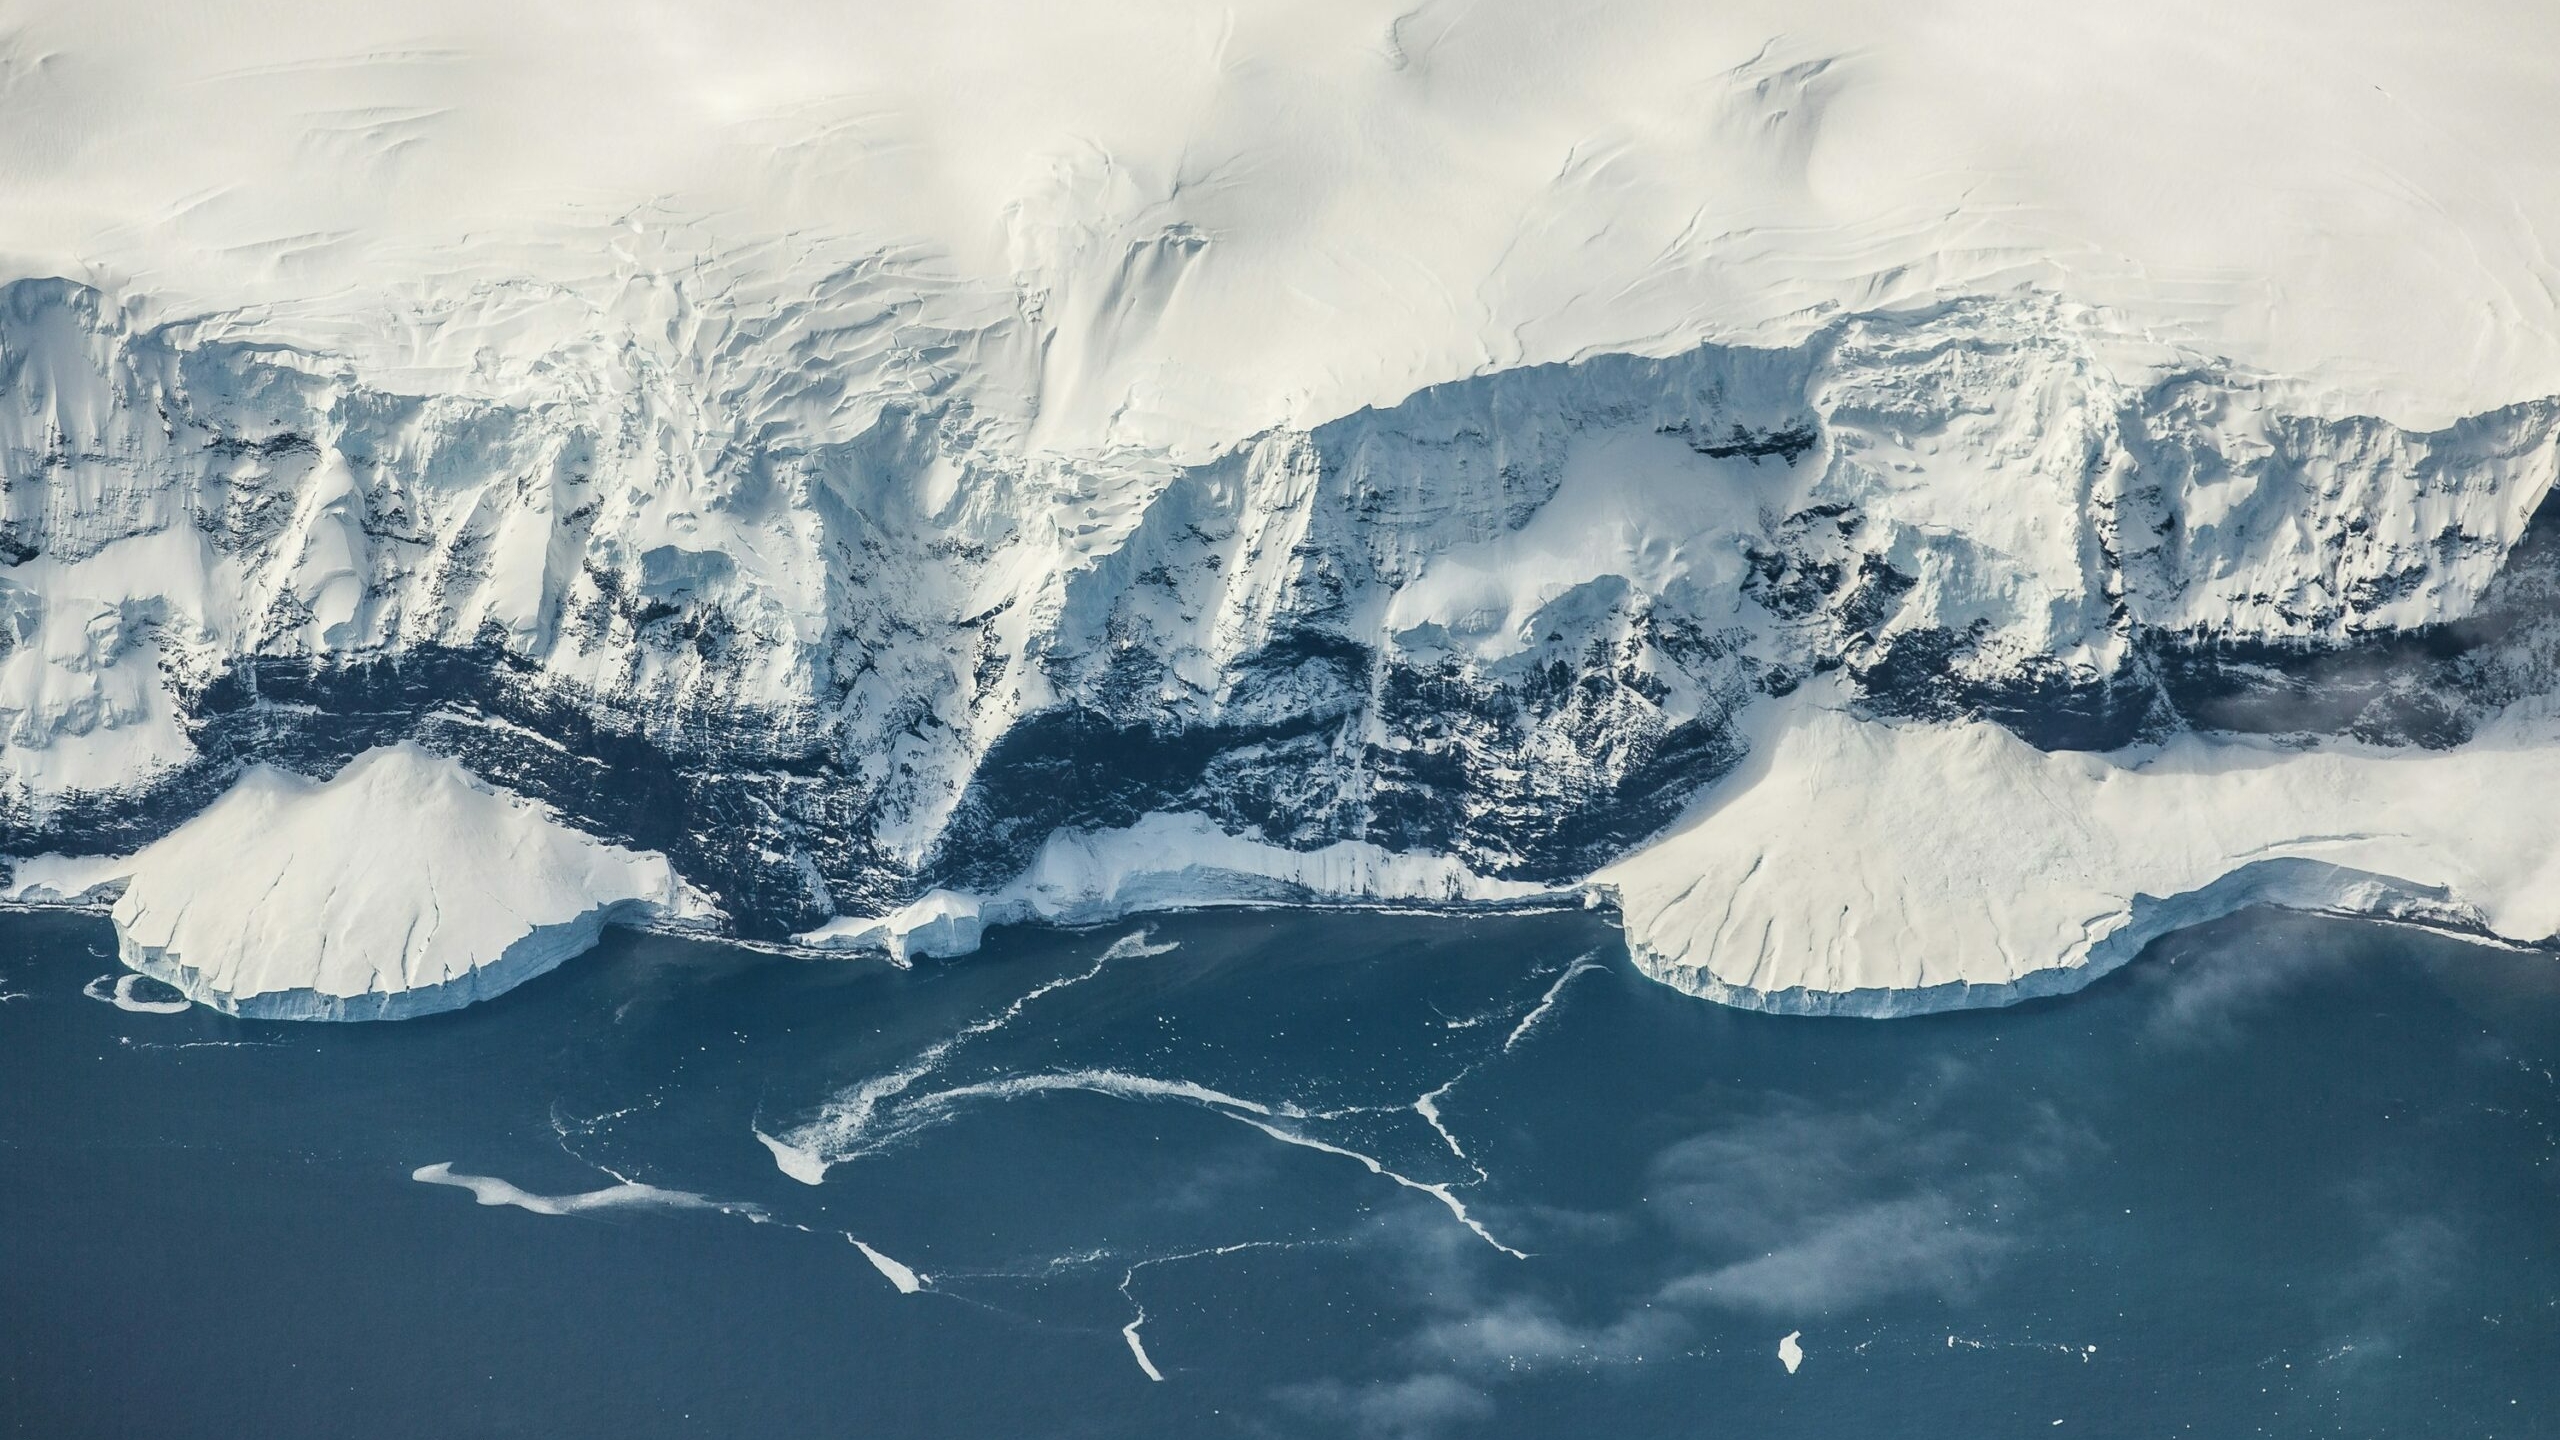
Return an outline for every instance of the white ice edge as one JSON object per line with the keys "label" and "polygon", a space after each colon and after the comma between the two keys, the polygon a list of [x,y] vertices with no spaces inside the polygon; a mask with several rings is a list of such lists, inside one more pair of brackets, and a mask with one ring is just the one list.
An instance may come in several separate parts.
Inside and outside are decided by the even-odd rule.
{"label": "white ice edge", "polygon": [[2387,749],[2336,741],[2303,748],[2226,736],[2182,735],[2159,747],[2104,754],[2038,751],[1991,723],[1903,724],[1869,721],[1809,700],[1769,708],[1754,720],[1751,756],[1664,836],[1594,875],[1592,885],[1618,908],[1635,964],[1658,980],[1711,1000],[1768,1010],[1880,1016],[1995,1004],[2076,989],[2123,964],[2158,936],[2256,906],[2387,919],[2502,943],[2543,945],[2560,929],[2560,841],[2542,819],[2560,788],[2560,739],[2548,718],[2513,712],[2459,750]]}
{"label": "white ice edge", "polygon": [[124,1012],[146,1014],[178,1014],[192,1008],[190,1002],[184,999],[165,1001],[142,1000],[135,997],[136,983],[145,977],[135,973],[127,973],[120,976],[99,976],[84,987],[82,994],[88,998],[111,1004]]}
{"label": "white ice edge", "polygon": [[[987,896],[938,891],[889,916],[839,920],[798,940],[816,949],[877,947],[897,956],[967,954],[993,923],[1090,924],[1146,912],[1235,904],[1398,905],[1437,911],[1582,899],[1617,911],[1636,967],[1677,990],[1746,1009],[1881,1017],[1996,1005],[2074,990],[2119,967],[2155,938],[2256,905],[2406,923],[2490,943],[2543,946],[2560,930],[2560,845],[2518,796],[2560,797],[2560,721],[2521,707],[2457,750],[2393,749],[2336,741],[2307,745],[2224,735],[2181,735],[2163,745],[2109,753],[2039,751],[1989,722],[1897,723],[1855,718],[1830,697],[1804,696],[1757,710],[1744,765],[1702,793],[1679,823],[1571,889],[1478,878],[1444,856],[1396,855],[1350,844],[1302,854],[1219,833],[1201,816],[1151,815],[1126,830],[1054,835],[1025,875]],[[1515,1046],[1545,1012],[1544,1003],[1514,1027]]]}
{"label": "white ice edge", "polygon": [[567,826],[543,808],[472,776],[453,760],[403,743],[363,753],[325,782],[255,766],[211,806],[134,856],[108,859],[43,856],[17,863],[2,899],[20,905],[108,906],[123,964],[215,1009],[265,1018],[397,1018],[447,1009],[500,993],[592,947],[607,924],[701,925],[717,913],[662,857],[607,844]]}
{"label": "white ice edge", "polygon": [[[938,890],[888,916],[840,919],[797,939],[810,950],[881,949],[899,958],[973,951],[991,923],[1088,925],[1135,914],[1228,905],[1360,905],[1442,911],[1560,903],[1577,897],[1616,908],[1637,968],[1689,994],[1759,1010],[1885,1016],[1989,1005],[2073,990],[2123,964],[2155,937],[2254,905],[2370,917],[2502,943],[2540,946],[2560,930],[2560,842],[2537,820],[2560,793],[2560,720],[2521,706],[2457,750],[2426,750],[2185,735],[2156,747],[2104,754],[2038,751],[1991,723],[1907,724],[1861,719],[1808,695],[1752,713],[1749,757],[1665,833],[1571,889],[1485,878],[1447,857],[1346,842],[1303,853],[1223,833],[1201,816],[1150,814],[1126,829],[1053,834],[1021,877],[985,896]],[[606,923],[689,924],[711,912],[661,858],[603,845],[430,753],[403,746],[367,753],[326,784],[256,769],[203,815],[126,861],[40,857],[20,863],[0,903],[100,905],[111,894],[121,960],[198,1001],[240,1013],[339,1018],[422,1013],[494,994],[591,946]],[[784,1171],[813,1181],[825,1168],[769,1138]],[[363,821],[390,804],[435,823],[383,828]],[[1143,936],[1123,937],[1105,959],[1159,953]],[[1517,1023],[1510,1045],[1535,1026],[1544,1005]]]}
{"label": "white ice edge", "polygon": [[1445,855],[1390,852],[1372,843],[1346,841],[1303,852],[1227,834],[1200,815],[1151,813],[1125,829],[1054,832],[1021,876],[987,895],[937,889],[885,916],[838,918],[795,939],[815,949],[880,949],[898,957],[963,955],[977,949],[988,926],[1010,923],[1099,924],[1143,913],[1248,905],[1351,905],[1439,909],[1569,903],[1572,889],[1482,877]]}

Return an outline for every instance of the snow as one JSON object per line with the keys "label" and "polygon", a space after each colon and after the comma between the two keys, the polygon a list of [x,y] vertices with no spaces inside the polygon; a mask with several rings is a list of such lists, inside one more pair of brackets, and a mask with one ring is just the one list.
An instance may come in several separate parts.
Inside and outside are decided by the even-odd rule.
{"label": "snow", "polygon": [[35,906],[87,904],[101,899],[111,901],[124,880],[126,866],[122,856],[69,856],[46,854],[14,861],[6,886],[0,886],[0,904]]}
{"label": "snow", "polygon": [[1325,903],[1425,907],[1519,904],[1561,899],[1565,892],[1523,882],[1481,878],[1444,855],[1394,853],[1364,842],[1342,842],[1312,850],[1293,850],[1224,833],[1198,815],[1149,814],[1125,829],[1053,833],[1021,876],[986,896],[937,890],[884,917],[839,917],[796,941],[820,949],[886,949],[896,957],[965,954],[977,948],[986,925],[1035,921],[1069,925],[1102,923],[1132,913],[1260,903]]}
{"label": "snow", "polygon": [[501,992],[592,946],[604,924],[700,919],[707,912],[659,856],[611,847],[563,826],[537,808],[474,780],[453,761],[404,744],[366,752],[325,783],[259,766],[201,815],[113,868],[127,881],[112,910],[122,961],[203,1003],[233,1013],[289,1018],[384,1018],[447,1009]]}
{"label": "snow", "polygon": [[1384,625],[1399,637],[1425,624],[1438,626],[1488,661],[1515,654],[1529,645],[1535,624],[1553,604],[1592,582],[1623,579],[1649,595],[1688,585],[1714,594],[1736,594],[1744,572],[1743,542],[1765,512],[1786,510],[1800,482],[1789,467],[1738,460],[1703,460],[1678,438],[1641,431],[1616,431],[1575,443],[1567,450],[1556,493],[1518,528],[1432,555],[1418,577],[1395,591]]}
{"label": "snow", "polygon": [[2560,934],[2560,846],[2531,797],[2560,794],[2560,715],[2513,713],[2463,749],[2389,750],[2336,741],[2301,750],[2266,741],[2185,734],[2158,748],[2104,754],[2039,752],[1989,723],[1893,724],[1859,720],[1810,698],[1762,713],[1751,757],[1660,839],[1595,874],[1593,883],[1618,903],[1633,958],[1648,974],[1694,994],[1761,1009],[1878,1015],[1993,1003],[2074,989],[2130,959],[2150,938],[2254,904],[2396,918],[2525,944]]}
{"label": "snow", "polygon": [[106,789],[170,767],[193,752],[159,676],[162,642],[154,624],[174,611],[203,614],[207,604],[200,537],[188,531],[164,531],[110,543],[72,561],[44,554],[11,568],[0,584],[0,605],[25,641],[0,648],[0,762],[11,779],[40,794]]}
{"label": "snow", "polygon": [[[2141,755],[2040,755],[1987,726],[1882,726],[1756,693],[1917,633],[1967,637],[1966,677],[2113,673],[2137,632],[2332,642],[2468,614],[2560,473],[2560,151],[2554,6],[2287,1],[2028,8],[2003,0],[1449,5],[1312,0],[1048,10],[972,0],[844,21],[840,5],[784,0],[735,15],[676,0],[349,6],[314,0],[36,0],[0,44],[0,818],[71,850],[84,804],[139,796],[215,743],[184,705],[251,656],[310,667],[493,646],[528,692],[651,742],[745,735],[830,766],[829,836],[726,804],[739,852],[790,862],[821,901],[916,894],[1003,739],[1060,712],[1158,736],[1330,731],[1330,751],[1240,760],[1285,768],[1291,812],[1246,835],[1186,813],[1053,834],[1013,880],[829,922],[807,944],[953,955],[993,925],[1241,902],[1466,907],[1552,899],[1527,821],[1638,776],[1655,738],[1739,711],[1754,753],[1668,833],[1595,875],[1651,974],[1738,1004],[1883,1013],[2040,993],[2095,975],[2162,928],[2253,901],[2383,913],[2533,940],[2557,926],[2517,796],[2544,782],[2551,724],[2519,714],[2449,755],[2188,738]],[[604,845],[422,752],[400,749],[316,785],[267,769],[132,861],[19,860],[0,901],[115,903],[128,961],[210,1003],[275,1014],[403,1014],[492,994],[588,945],[601,925],[705,913],[665,860]],[[1533,672],[1608,651],[1604,698],[1556,723],[1395,722],[1379,698],[1397,665],[1503,708]],[[1744,591],[1761,563],[1910,582],[1854,624],[1842,594],[1786,615]],[[1361,841],[1417,755],[1468,833]],[[1307,635],[1372,659],[1368,695],[1254,670],[1269,648]],[[1815,435],[1802,461],[1704,456],[1691,442],[1743,423]],[[515,721],[458,711],[437,722],[523,742]],[[829,843],[872,869],[820,874]]]}
{"label": "snow", "polygon": [[1222,444],[1280,421],[1311,422],[1461,374],[1600,351],[1788,335],[1823,313],[2039,283],[2108,313],[2131,346],[2163,337],[2318,384],[2336,406],[2420,421],[2560,389],[2560,306],[2538,237],[2560,227],[2560,151],[2542,59],[2560,47],[2560,17],[2538,5],[2167,4],[2033,9],[1987,0],[1915,9],[1874,0],[1559,7],[1523,0],[1451,8],[1386,0],[1266,0],[1210,10],[1158,0],[1095,14],[975,0],[843,23],[840,6],[796,0],[737,15],[670,0],[439,4],[431,13],[303,0],[230,0],[173,13],[149,0],[30,5],[6,41],[0,247],[18,273],[92,276],[223,330],[362,354],[365,368],[432,389],[560,383],[522,360],[597,298],[701,275],[744,253],[766,268],[901,253],[1033,317],[1044,342],[1019,351],[1044,443]]}

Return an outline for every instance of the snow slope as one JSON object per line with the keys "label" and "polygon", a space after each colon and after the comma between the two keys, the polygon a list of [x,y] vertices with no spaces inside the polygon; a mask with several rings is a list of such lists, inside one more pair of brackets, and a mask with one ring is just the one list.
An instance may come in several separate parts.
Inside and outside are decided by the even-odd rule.
{"label": "snow slope", "polygon": [[2458,751],[2392,751],[2346,743],[2303,749],[2186,734],[2158,748],[2118,754],[2040,753],[1995,725],[1861,723],[1838,710],[1800,702],[1767,719],[1765,743],[1672,831],[1593,877],[1618,904],[1638,966],[1675,987],[1718,1000],[1770,1010],[1878,1015],[1991,1003],[2075,989],[2125,962],[2156,936],[2257,904],[2396,918],[2529,944],[2560,937],[2560,848],[2540,799],[2560,793],[2560,731],[2550,715],[2520,716]]}
{"label": "snow slope", "polygon": [[127,861],[102,867],[126,883],[112,910],[124,962],[222,1011],[272,1018],[395,1018],[448,1009],[501,992],[591,947],[604,924],[708,919],[707,909],[659,858],[602,845],[475,781],[452,761],[405,745],[367,753],[324,784],[268,769],[253,770],[214,806]]}

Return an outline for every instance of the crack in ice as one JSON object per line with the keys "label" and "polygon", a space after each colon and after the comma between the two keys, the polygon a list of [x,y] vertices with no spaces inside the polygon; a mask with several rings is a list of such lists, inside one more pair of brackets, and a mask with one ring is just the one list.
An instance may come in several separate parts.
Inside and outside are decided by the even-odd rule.
{"label": "crack in ice", "polygon": [[1391,1169],[1375,1158],[1360,1152],[1285,1130],[1248,1115],[1234,1114],[1233,1118],[1283,1142],[1353,1159],[1371,1172],[1404,1187],[1432,1196],[1445,1206],[1460,1223],[1493,1248],[1517,1259],[1526,1260],[1530,1255],[1503,1243],[1469,1213],[1468,1209],[1447,1184],[1419,1181]]}
{"label": "crack in ice", "polygon": [[1146,1350],[1139,1334],[1147,1318],[1144,1305],[1135,1296],[1133,1288],[1138,1272],[1151,1267],[1200,1258],[1223,1256],[1248,1250],[1297,1248],[1312,1242],[1260,1240],[1233,1243],[1140,1260],[1127,1268],[1118,1289],[1134,1310],[1134,1317],[1122,1327],[1121,1333],[1142,1372],[1152,1381],[1162,1383],[1165,1378]]}
{"label": "crack in ice", "polygon": [[1535,1007],[1523,1017],[1502,1043],[1501,1054],[1511,1054],[1557,1006],[1567,985],[1580,974],[1607,968],[1595,959],[1596,951],[1579,956],[1549,988]]}
{"label": "crack in ice", "polygon": [[1478,1064],[1471,1064],[1437,1087],[1417,1098],[1410,1107],[1437,1133],[1453,1155],[1468,1165],[1475,1175],[1475,1183],[1488,1183],[1491,1175],[1465,1149],[1443,1120],[1437,1102],[1476,1071]]}
{"label": "crack in ice", "polygon": [[1096,977],[1113,961],[1164,954],[1178,947],[1178,942],[1149,944],[1151,929],[1143,928],[1113,942],[1087,970],[1049,980],[1018,997],[994,1015],[974,1021],[928,1046],[906,1065],[870,1079],[826,1102],[815,1119],[775,1136],[757,1128],[754,1132],[786,1175],[805,1184],[819,1185],[832,1165],[876,1152],[920,1127],[897,1127],[876,1143],[864,1143],[882,1106],[940,1069],[951,1053],[966,1042],[1003,1029],[1039,999]]}

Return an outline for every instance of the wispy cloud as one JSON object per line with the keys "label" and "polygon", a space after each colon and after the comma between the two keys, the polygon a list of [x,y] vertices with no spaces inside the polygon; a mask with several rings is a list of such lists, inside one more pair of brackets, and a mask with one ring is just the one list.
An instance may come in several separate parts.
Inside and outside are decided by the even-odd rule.
{"label": "wispy cloud", "polygon": [[1962,1295],[1987,1277],[2010,1247],[2009,1231],[2023,1218],[2031,1178],[2090,1143],[2056,1114],[2041,1111],[2029,1127],[1988,1138],[1948,1122],[1938,1101],[1963,1078],[1952,1070],[1927,1094],[1911,1098],[1901,1113],[1825,1109],[1790,1102],[1667,1148],[1651,1167],[1648,1210],[1683,1239],[1698,1267],[1660,1290],[1664,1302],[1791,1316],[1832,1313],[1902,1294]]}
{"label": "wispy cloud", "polygon": [[1360,1384],[1329,1380],[1282,1388],[1275,1396],[1283,1406],[1325,1426],[1326,1433],[1373,1437],[1377,1440],[1430,1440],[1458,1424],[1482,1424],[1495,1414],[1495,1404],[1482,1390],[1446,1374],[1415,1374],[1399,1379]]}
{"label": "wispy cloud", "polygon": [[2164,939],[2145,959],[2136,977],[2158,996],[2144,1026],[2147,1039],[2177,1046],[2223,1046],[2239,1042],[2251,1020],[2306,983],[2354,962],[2356,948],[2370,932],[2331,921],[2266,912],[2254,913]]}
{"label": "wispy cloud", "polygon": [[1678,1349],[1693,1330],[1686,1318],[1673,1310],[1646,1305],[1611,1318],[1575,1321],[1546,1302],[1517,1295],[1488,1307],[1430,1322],[1415,1337],[1410,1348],[1417,1354],[1468,1365],[1617,1364],[1658,1357]]}
{"label": "wispy cloud", "polygon": [[1908,1293],[1964,1294],[1988,1274],[2010,1242],[1969,1217],[1952,1197],[1938,1193],[1923,1193],[1827,1213],[1802,1224],[1792,1239],[1763,1255],[1692,1274],[1671,1282],[1660,1292],[1665,1300],[1786,1316],[1834,1312],[1893,1295]]}

